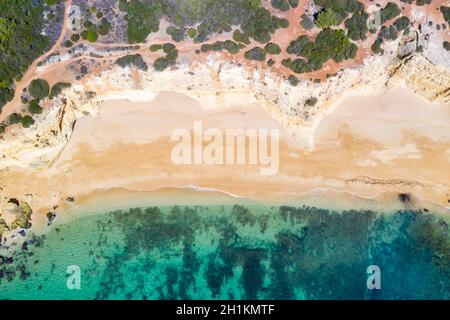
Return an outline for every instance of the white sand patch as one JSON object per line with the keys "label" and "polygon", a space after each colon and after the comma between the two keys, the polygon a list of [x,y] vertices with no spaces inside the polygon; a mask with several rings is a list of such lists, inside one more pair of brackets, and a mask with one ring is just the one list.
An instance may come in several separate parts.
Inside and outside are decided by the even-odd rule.
{"label": "white sand patch", "polygon": [[391,148],[378,151],[372,151],[373,157],[379,160],[384,163],[389,163],[393,160],[400,158],[415,159],[421,159],[421,153],[415,144],[408,144],[403,147],[395,148]]}

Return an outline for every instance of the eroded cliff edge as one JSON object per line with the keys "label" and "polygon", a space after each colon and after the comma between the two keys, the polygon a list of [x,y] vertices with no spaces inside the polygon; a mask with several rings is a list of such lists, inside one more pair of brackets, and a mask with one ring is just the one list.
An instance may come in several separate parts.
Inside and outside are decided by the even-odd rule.
{"label": "eroded cliff edge", "polygon": [[[115,98],[134,99],[150,99],[162,91],[171,91],[185,94],[197,100],[206,108],[221,108],[253,101],[258,101],[271,116],[278,121],[304,150],[311,151],[314,147],[314,131],[325,116],[332,112],[342,99],[351,94],[379,93],[400,86],[406,86],[421,97],[430,101],[445,104],[450,102],[450,70],[445,66],[435,65],[422,54],[404,52],[403,46],[388,55],[366,59],[361,67],[345,69],[333,77],[321,83],[309,81],[301,82],[295,87],[277,74],[261,69],[253,69],[221,60],[217,55],[209,55],[206,64],[181,64],[177,69],[160,72],[149,69],[145,71],[134,68],[122,68],[118,66],[89,78],[82,84],[77,84],[65,90],[59,98],[49,101],[50,106],[38,118],[35,125],[28,128],[17,128],[8,132],[0,145],[0,169],[5,169],[11,166],[42,168],[48,166],[55,160],[70,138],[77,119],[86,116],[98,116],[101,112],[102,100]],[[311,97],[317,97],[317,102],[313,107],[305,102]]]}

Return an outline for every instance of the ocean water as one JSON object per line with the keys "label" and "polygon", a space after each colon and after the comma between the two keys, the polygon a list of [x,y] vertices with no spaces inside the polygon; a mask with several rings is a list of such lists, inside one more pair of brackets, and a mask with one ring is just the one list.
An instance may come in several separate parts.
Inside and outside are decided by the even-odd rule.
{"label": "ocean water", "polygon": [[[137,208],[80,217],[67,223],[54,223],[45,234],[27,236],[26,244],[0,261],[0,299],[450,299],[450,246],[449,219],[438,215],[421,211],[402,211],[384,214],[368,211],[354,211],[336,212],[307,207],[272,207],[260,205],[184,206]],[[367,268],[372,265],[380,267],[380,289],[369,289]]]}

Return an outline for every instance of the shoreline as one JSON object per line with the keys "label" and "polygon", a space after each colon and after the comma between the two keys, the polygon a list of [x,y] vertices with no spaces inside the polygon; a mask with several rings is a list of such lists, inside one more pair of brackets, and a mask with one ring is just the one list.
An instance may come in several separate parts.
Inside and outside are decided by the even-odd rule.
{"label": "shoreline", "polygon": [[[317,131],[317,147],[311,152],[303,151],[277,121],[261,110],[258,102],[213,110],[204,108],[195,100],[179,93],[165,92],[158,94],[151,102],[116,100],[107,101],[98,107],[98,114],[78,120],[69,141],[49,168],[24,169],[17,167],[9,169],[2,179],[4,198],[0,199],[0,208],[8,208],[8,198],[16,198],[27,203],[34,211],[32,222],[34,226],[47,224],[47,212],[54,212],[60,216],[75,206],[88,211],[98,203],[116,203],[116,207],[130,206],[128,195],[136,204],[146,201],[140,197],[147,194],[152,199],[164,188],[175,191],[166,203],[175,204],[186,196],[186,188],[197,189],[197,204],[205,203],[205,199],[220,193],[219,200],[226,203],[254,201],[258,203],[320,206],[330,209],[371,209],[375,211],[390,211],[398,209],[424,209],[449,215],[448,195],[450,176],[446,169],[450,155],[450,134],[446,127],[449,114],[447,105],[431,104],[398,89],[393,93],[348,98],[321,125]],[[280,171],[275,177],[260,177],[259,167],[243,166],[176,166],[170,162],[170,151],[174,143],[170,141],[170,133],[178,127],[191,129],[195,120],[205,121],[205,128],[273,128],[281,130]],[[410,194],[412,203],[405,207],[399,199],[401,193]],[[367,123],[366,115],[371,117],[372,128],[366,133],[366,126],[360,126],[357,121]],[[29,181],[18,185],[16,181]],[[405,120],[399,123],[398,116]],[[185,202],[194,205],[195,201]]]}
{"label": "shoreline", "polygon": [[[329,190],[312,190],[307,193],[285,195],[281,198],[268,198],[268,195],[258,198],[250,198],[233,195],[226,191],[216,190],[193,186],[181,186],[169,188],[161,187],[156,190],[146,191],[128,190],[121,188],[115,188],[107,190],[95,190],[85,195],[79,197],[76,204],[67,204],[59,208],[55,219],[49,224],[44,216],[34,215],[32,220],[33,226],[29,235],[45,235],[59,226],[69,224],[81,219],[93,216],[108,214],[115,211],[125,211],[136,208],[144,209],[151,207],[167,208],[176,207],[226,207],[230,206],[259,207],[285,207],[326,210],[330,213],[342,213],[358,211],[363,212],[372,212],[378,215],[390,215],[406,211],[412,211],[435,215],[445,219],[450,219],[450,208],[443,208],[429,201],[416,199],[413,206],[409,208],[398,199],[398,194],[394,192],[386,192],[371,198],[364,198],[352,193]],[[2,245],[0,252],[9,253],[19,248],[22,243],[28,239],[28,234],[19,238],[17,230],[3,235],[6,240]],[[174,202],[173,198],[182,199]]]}
{"label": "shoreline", "polygon": [[[4,196],[0,201],[0,208],[8,208],[8,199],[17,198],[29,205],[33,210],[36,221],[45,221],[45,214],[69,197],[79,198],[93,190],[120,187],[145,191],[166,187],[193,185],[221,190],[249,198],[254,197],[256,185],[264,195],[306,194],[314,190],[332,190],[370,199],[388,192],[412,194],[416,202],[432,203],[447,213],[450,201],[449,186],[450,177],[445,168],[450,156],[450,140],[436,144],[426,135],[418,135],[411,127],[404,132],[407,149],[402,149],[399,145],[390,147],[354,133],[348,125],[342,124],[336,133],[318,143],[314,138],[327,117],[331,117],[338,112],[339,106],[359,96],[369,101],[372,97],[388,95],[403,88],[425,107],[431,104],[441,105],[448,117],[449,96],[441,90],[450,80],[448,69],[434,65],[420,54],[414,54],[406,61],[397,61],[393,50],[391,60],[387,55],[364,62],[362,66],[346,69],[321,84],[301,82],[298,87],[292,87],[282,78],[260,69],[253,70],[218,60],[218,55],[210,55],[211,59],[193,72],[191,64],[155,75],[153,71],[144,72],[134,69],[114,67],[98,76],[92,76],[83,83],[74,85],[63,92],[63,98],[54,99],[41,115],[36,124],[28,129],[15,128],[7,134],[0,148],[0,187]],[[210,120],[206,115],[219,115],[217,128],[226,128],[239,123],[244,129],[248,123],[264,124],[282,131],[282,158],[288,161],[279,178],[269,181],[242,167],[233,172],[225,168],[214,169],[211,177],[209,167],[197,167],[189,173],[170,168],[164,161],[169,154],[168,133],[170,126],[161,125],[162,120],[150,120],[147,113],[142,113],[140,118],[149,120],[158,130],[150,130],[150,135],[146,134],[149,125],[137,125],[142,129],[114,134],[112,129],[99,131],[97,126],[77,149],[70,146],[75,140],[80,124],[92,121],[103,121],[105,104],[120,105],[119,113],[126,114],[132,105],[155,104],[161,95],[178,95],[172,108],[160,107],[154,115],[163,114],[170,123],[181,123],[196,116]],[[105,150],[99,150],[89,142],[99,132],[109,138],[96,137]],[[302,104],[310,96],[318,96],[318,103],[313,108]],[[118,159],[127,152],[132,155],[121,161],[130,163],[124,167]],[[136,161],[136,157],[148,157],[149,165]],[[191,111],[184,106],[183,102],[198,109],[188,117]],[[425,170],[419,172],[410,166],[417,166],[417,159]],[[422,119],[432,119],[440,116],[431,112]],[[120,120],[127,122],[119,117],[113,126],[121,127]],[[70,165],[71,155],[79,158]],[[375,164],[381,169],[372,170],[375,155]],[[15,182],[29,181],[26,186]],[[181,126],[191,128],[192,122]],[[398,168],[410,168],[406,173]],[[126,176],[129,168],[135,171]],[[109,179],[110,174],[117,175],[114,179]],[[146,140],[141,146],[136,142]],[[129,123],[139,124],[137,119]]]}

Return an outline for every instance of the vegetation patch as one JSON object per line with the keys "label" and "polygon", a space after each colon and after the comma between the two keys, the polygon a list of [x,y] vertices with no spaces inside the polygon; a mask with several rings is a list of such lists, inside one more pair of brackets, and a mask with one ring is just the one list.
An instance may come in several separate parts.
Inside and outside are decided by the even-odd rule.
{"label": "vegetation patch", "polygon": [[448,25],[450,25],[450,7],[442,6],[440,8],[441,13],[442,13],[444,18]]}
{"label": "vegetation patch", "polygon": [[13,98],[14,92],[15,80],[20,79],[23,74],[31,63],[42,54],[45,52],[49,45],[49,39],[41,34],[44,22],[43,15],[43,5],[37,2],[18,0],[10,0],[6,1],[0,1],[0,111],[3,106]]}
{"label": "vegetation patch", "polygon": [[347,36],[351,39],[355,41],[361,40],[365,40],[366,39],[366,35],[368,31],[367,22],[369,15],[365,12],[358,12],[354,14],[353,15],[353,16],[345,21],[345,26],[348,31]]}
{"label": "vegetation patch", "polygon": [[392,2],[390,2],[386,4],[386,6],[382,9],[380,10],[381,20],[381,22],[382,24],[396,17],[401,14],[401,10],[398,6],[398,5]]}
{"label": "vegetation patch", "polygon": [[162,49],[164,53],[166,53],[165,57],[161,57],[156,59],[153,64],[154,69],[157,71],[162,71],[166,69],[170,66],[175,64],[179,54],[179,52],[175,45],[171,43],[166,43],[162,45],[161,45],[160,49]]}
{"label": "vegetation patch", "polygon": [[281,53],[281,48],[275,43],[268,43],[264,48],[267,54],[273,55],[277,55]]}
{"label": "vegetation patch", "polygon": [[316,97],[311,97],[309,98],[305,101],[305,104],[308,106],[315,106],[317,104],[318,100]]}
{"label": "vegetation patch", "polygon": [[49,98],[52,99],[60,94],[63,89],[68,88],[72,85],[69,83],[63,82],[59,82],[55,84],[54,84],[51,89],[50,93]]}
{"label": "vegetation patch", "polygon": [[30,101],[28,109],[29,109],[30,113],[35,114],[41,114],[43,110],[41,106],[39,105],[39,101],[35,99],[35,100]]}
{"label": "vegetation patch", "polygon": [[132,54],[134,55],[129,55],[119,58],[115,61],[115,63],[123,68],[133,66],[141,70],[146,71],[148,70],[148,66],[146,62],[145,62],[140,54]]}
{"label": "vegetation patch", "polygon": [[263,49],[259,47],[256,47],[252,49],[246,52],[245,51],[244,57],[249,60],[264,61],[265,61],[266,57],[266,51]]}
{"label": "vegetation patch", "polygon": [[357,52],[357,46],[349,40],[349,38],[345,35],[345,31],[340,29],[332,29],[328,28],[321,31],[313,43],[307,36],[303,35],[291,42],[287,49],[288,53],[303,57],[302,59],[296,59],[292,61],[291,59],[285,59],[283,63],[284,66],[289,68],[296,73],[302,73],[320,70],[325,62],[331,59],[338,63],[355,57]]}
{"label": "vegetation patch", "polygon": [[[160,19],[164,17],[172,24],[165,31],[177,42],[182,41],[187,33],[196,43],[202,43],[208,40],[209,36],[213,34],[219,34],[232,31],[234,26],[240,26],[243,39],[250,38],[262,43],[269,43],[272,34],[279,28],[286,28],[290,23],[286,20],[272,15],[269,10],[263,7],[260,0],[213,0],[191,1],[155,0],[148,2],[120,0],[119,5],[120,10],[126,13],[126,19],[128,23],[128,42],[133,43],[143,42],[150,33],[159,31]],[[298,5],[298,1],[290,0],[285,3],[293,7]]]}
{"label": "vegetation patch", "polygon": [[239,44],[236,43],[230,40],[225,40],[227,41],[217,41],[213,43],[209,44],[202,44],[201,48],[201,52],[206,53],[206,52],[215,51],[220,52],[218,51],[226,50],[231,54],[235,54],[239,52],[240,48]]}
{"label": "vegetation patch", "polygon": [[39,100],[44,98],[48,96],[50,88],[48,83],[46,80],[42,79],[33,79],[28,87],[28,91],[30,95],[34,98]]}
{"label": "vegetation patch", "polygon": [[290,10],[290,8],[295,8],[298,6],[299,2],[299,0],[271,0],[271,3],[272,7],[284,12]]}

